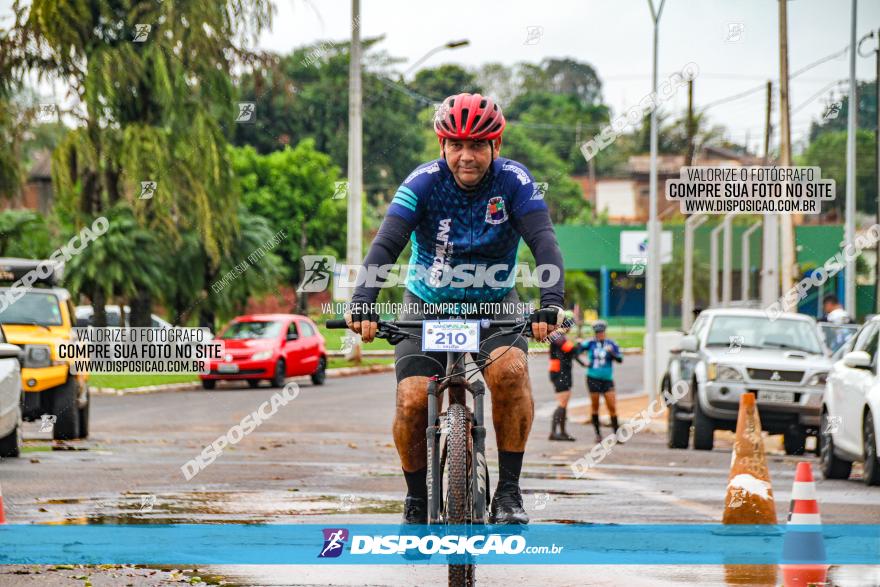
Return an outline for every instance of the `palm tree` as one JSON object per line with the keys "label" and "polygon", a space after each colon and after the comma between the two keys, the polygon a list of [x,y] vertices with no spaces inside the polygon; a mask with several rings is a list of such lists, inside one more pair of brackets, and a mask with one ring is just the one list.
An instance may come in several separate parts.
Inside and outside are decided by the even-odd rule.
{"label": "palm tree", "polygon": [[107,232],[88,244],[79,255],[72,257],[65,267],[65,283],[72,291],[86,294],[91,299],[94,310],[95,326],[106,326],[105,303],[115,299],[121,306],[129,299],[145,291],[157,296],[167,289],[168,279],[162,268],[163,251],[158,239],[153,233],[139,226],[132,212],[122,205],[117,205],[107,215],[109,226]]}

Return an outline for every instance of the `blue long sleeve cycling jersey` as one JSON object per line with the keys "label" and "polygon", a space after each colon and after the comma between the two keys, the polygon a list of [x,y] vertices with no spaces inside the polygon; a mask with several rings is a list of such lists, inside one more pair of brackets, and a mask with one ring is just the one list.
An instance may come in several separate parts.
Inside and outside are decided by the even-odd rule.
{"label": "blue long sleeve cycling jersey", "polygon": [[600,341],[595,338],[582,343],[578,353],[583,352],[587,353],[588,361],[586,375],[591,378],[607,380],[613,380],[613,361],[622,362],[622,354],[618,345],[611,339]]}
{"label": "blue long sleeve cycling jersey", "polygon": [[[473,190],[465,190],[458,186],[445,160],[439,159],[417,167],[398,188],[378,233],[364,262],[366,266],[379,266],[395,262],[409,239],[412,246],[406,285],[411,292],[426,302],[498,302],[514,287],[519,240],[524,239],[532,251],[537,265],[555,269],[558,279],[550,279],[553,270],[536,271],[534,277],[545,282],[541,285],[541,305],[563,305],[562,259],[542,191],[526,168],[518,162],[498,157],[492,164],[481,182]],[[374,302],[380,288],[366,284],[356,289],[352,302]],[[459,269],[483,276],[464,287]]]}

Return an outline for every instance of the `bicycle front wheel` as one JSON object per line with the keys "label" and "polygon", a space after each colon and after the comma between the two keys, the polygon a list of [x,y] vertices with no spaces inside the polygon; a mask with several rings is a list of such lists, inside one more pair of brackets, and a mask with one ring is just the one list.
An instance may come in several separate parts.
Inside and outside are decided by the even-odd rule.
{"label": "bicycle front wheel", "polygon": [[[471,420],[467,407],[460,404],[451,404],[447,411],[447,472],[446,523],[450,525],[463,525],[469,523],[470,511],[470,496],[469,463]],[[474,584],[474,565],[449,565],[448,583],[449,587],[468,587]]]}

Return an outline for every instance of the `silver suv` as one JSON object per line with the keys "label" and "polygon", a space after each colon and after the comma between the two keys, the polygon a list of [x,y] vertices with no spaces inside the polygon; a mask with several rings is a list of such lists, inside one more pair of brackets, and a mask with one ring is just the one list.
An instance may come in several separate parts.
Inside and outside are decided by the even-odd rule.
{"label": "silver suv", "polygon": [[671,448],[687,449],[691,425],[694,430],[694,449],[712,450],[714,430],[735,430],[740,396],[747,392],[755,393],[762,428],[771,434],[783,434],[786,454],[803,454],[807,436],[818,434],[822,397],[831,363],[827,351],[819,337],[815,320],[803,314],[785,313],[772,320],[761,310],[734,309],[711,309],[701,313],[688,334],[682,338],[679,350],[673,352],[663,379],[663,391],[670,391],[680,380],[688,384],[688,393],[668,410],[667,444]]}

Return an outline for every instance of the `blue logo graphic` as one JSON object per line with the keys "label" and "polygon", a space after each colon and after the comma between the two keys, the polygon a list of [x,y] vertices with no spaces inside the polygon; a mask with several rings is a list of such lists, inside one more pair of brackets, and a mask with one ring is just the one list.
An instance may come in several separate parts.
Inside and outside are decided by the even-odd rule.
{"label": "blue logo graphic", "polygon": [[323,547],[317,558],[335,558],[340,556],[344,549],[344,545],[349,537],[349,530],[342,528],[326,528],[322,530],[324,537]]}

